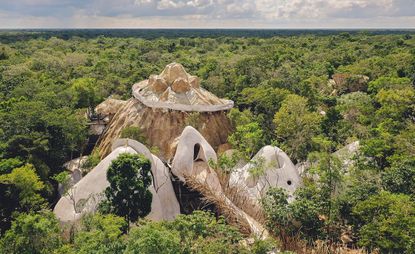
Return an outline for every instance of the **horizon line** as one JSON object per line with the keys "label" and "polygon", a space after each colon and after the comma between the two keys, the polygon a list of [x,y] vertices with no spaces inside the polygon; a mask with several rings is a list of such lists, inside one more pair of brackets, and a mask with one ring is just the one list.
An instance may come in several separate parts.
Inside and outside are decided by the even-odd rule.
{"label": "horizon line", "polygon": [[202,30],[415,30],[415,27],[380,27],[376,28],[372,27],[337,27],[339,28],[331,27],[294,27],[286,28],[254,27],[46,27],[42,28],[38,27],[29,28],[21,27],[16,28],[8,27],[1,28],[0,26],[0,30],[92,30],[90,29],[97,30],[145,30],[143,29],[150,30],[195,30],[193,29]]}

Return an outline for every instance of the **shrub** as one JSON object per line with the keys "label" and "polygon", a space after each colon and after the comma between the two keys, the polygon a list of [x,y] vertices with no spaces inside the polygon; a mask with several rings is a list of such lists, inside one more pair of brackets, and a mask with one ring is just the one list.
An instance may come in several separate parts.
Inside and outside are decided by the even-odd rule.
{"label": "shrub", "polygon": [[105,191],[105,193],[107,200],[101,203],[101,208],[106,207],[108,212],[124,217],[128,224],[135,221],[140,217],[146,216],[151,210],[152,195],[148,188],[152,181],[152,177],[150,173],[151,167],[150,161],[141,155],[124,153],[119,155],[117,159],[113,160],[107,172],[107,179],[110,185]]}
{"label": "shrub", "polygon": [[131,126],[124,128],[121,132],[120,138],[126,138],[135,140],[140,142],[144,144],[147,144],[147,142],[146,138],[139,127],[134,126]]}
{"label": "shrub", "polygon": [[372,249],[378,248],[385,253],[414,253],[415,247],[415,203],[411,200],[409,196],[402,194],[394,194],[384,191],[376,195],[369,197],[368,199],[358,203],[353,210],[353,213],[360,218],[362,224],[359,230],[359,245]]}
{"label": "shrub", "polygon": [[37,214],[21,214],[13,221],[11,229],[6,232],[0,242],[0,253],[21,254],[48,254],[61,246],[62,242],[60,234],[59,222],[51,211],[43,211]]}

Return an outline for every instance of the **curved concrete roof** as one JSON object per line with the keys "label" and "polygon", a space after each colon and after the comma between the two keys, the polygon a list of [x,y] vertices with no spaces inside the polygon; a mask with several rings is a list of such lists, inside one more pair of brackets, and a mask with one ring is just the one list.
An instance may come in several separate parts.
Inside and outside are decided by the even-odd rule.
{"label": "curved concrete roof", "polygon": [[[232,172],[228,183],[232,186],[236,186],[246,191],[251,199],[258,201],[265,195],[267,190],[271,187],[279,187],[285,189],[291,197],[294,194],[295,190],[302,185],[301,178],[295,166],[290,159],[287,154],[277,147],[273,146],[264,146],[251,160],[251,161],[241,168],[237,168]],[[252,176],[250,171],[261,159],[264,173],[257,177]]]}
{"label": "curved concrete roof", "polygon": [[217,111],[228,110],[232,108],[234,104],[234,101],[219,98],[206,90],[200,87],[199,80],[197,77],[190,75],[184,70],[183,66],[177,63],[172,63],[167,66],[160,75],[151,75],[149,79],[140,82],[133,85],[132,90],[133,96],[148,107],[185,111],[212,112]]}
{"label": "curved concrete roof", "polygon": [[[185,182],[188,177],[200,183],[206,187],[206,191],[215,197],[215,200],[219,200],[229,208],[239,221],[243,220],[248,224],[251,233],[253,233],[258,237],[262,238],[268,235],[267,231],[260,223],[250,216],[243,210],[235,205],[225,194],[222,188],[218,177],[215,170],[211,169],[208,164],[209,160],[217,161],[217,157],[215,152],[211,146],[197,130],[190,126],[186,126],[179,139],[175,157],[174,157],[171,170],[181,181]],[[199,146],[199,149],[195,150],[195,146]],[[198,152],[198,154],[193,153]]]}
{"label": "curved concrete roof", "polygon": [[129,139],[120,139],[115,142],[113,146],[113,151],[107,156],[90,172],[70,189],[66,195],[59,200],[54,209],[57,218],[64,222],[75,221],[79,219],[83,214],[95,211],[99,203],[103,197],[102,192],[110,185],[106,177],[107,171],[112,161],[118,157],[122,153],[141,154],[151,161],[151,169],[154,180],[149,188],[153,196],[151,207],[151,211],[147,218],[155,220],[173,220],[180,212],[180,207],[174,192],[172,184],[166,167],[156,156],[152,155],[146,147],[137,141]]}

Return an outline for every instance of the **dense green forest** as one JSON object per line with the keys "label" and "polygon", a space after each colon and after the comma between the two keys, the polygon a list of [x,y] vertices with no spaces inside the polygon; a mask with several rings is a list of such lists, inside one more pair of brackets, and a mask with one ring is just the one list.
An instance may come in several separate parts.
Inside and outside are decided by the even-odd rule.
{"label": "dense green forest", "polygon": [[[415,253],[415,34],[409,31],[400,33],[340,32],[315,34],[309,33],[291,35],[251,36],[156,37],[148,39],[131,36],[92,35],[86,36],[54,32],[51,36],[40,36],[33,33],[2,31],[0,37],[0,253],[130,253],[265,253],[276,246],[281,249],[293,250],[292,240],[312,246],[323,240],[327,245],[341,243],[346,231],[349,238],[348,247],[388,253]],[[288,203],[286,193],[279,189],[272,189],[262,201],[269,229],[274,241],[256,241],[252,244],[242,244],[243,235],[223,221],[203,212],[181,216],[173,222],[160,223],[140,221],[138,227],[127,231],[124,219],[111,214],[98,214],[85,217],[77,230],[63,230],[51,211],[57,200],[57,177],[63,170],[63,163],[80,155],[85,150],[88,134],[85,113],[87,108],[92,108],[109,96],[124,99],[131,98],[131,85],[163,70],[170,62],[179,62],[190,72],[202,78],[202,86],[220,97],[232,99],[236,106],[229,114],[235,128],[228,141],[249,158],[263,146],[270,143],[284,150],[295,163],[308,163],[312,166],[303,175],[304,186],[297,191],[295,200]],[[349,166],[345,166],[332,152],[358,140],[360,147]],[[329,80],[337,76],[344,79],[334,84]]]}

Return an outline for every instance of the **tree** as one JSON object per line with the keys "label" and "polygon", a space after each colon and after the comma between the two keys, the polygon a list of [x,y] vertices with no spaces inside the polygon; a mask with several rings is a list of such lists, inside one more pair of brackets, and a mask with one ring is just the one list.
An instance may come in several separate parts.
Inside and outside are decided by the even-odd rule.
{"label": "tree", "polygon": [[382,89],[376,94],[375,99],[381,106],[376,112],[377,117],[381,120],[385,121],[385,119],[392,119],[398,122],[402,119],[404,119],[415,114],[415,90],[412,88],[404,88],[402,89]]}
{"label": "tree", "polygon": [[312,242],[317,239],[321,239],[322,230],[324,223],[319,217],[321,208],[317,202],[310,197],[306,190],[299,190],[297,193],[296,199],[291,202],[288,202],[288,196],[285,190],[281,188],[270,188],[265,196],[261,201],[265,213],[267,226],[269,230],[280,238],[285,248],[290,237],[294,237],[299,235],[303,238]]}
{"label": "tree", "polygon": [[45,201],[40,195],[39,192],[43,190],[44,186],[43,182],[39,178],[36,174],[33,166],[29,164],[18,168],[13,169],[11,173],[0,176],[0,183],[9,185],[13,185],[18,191],[19,203],[22,210],[27,212],[31,210],[35,210],[41,208]]}
{"label": "tree", "polygon": [[29,164],[15,168],[9,173],[0,175],[0,196],[2,201],[0,204],[0,211],[1,217],[0,231],[2,231],[9,228],[12,215],[15,212],[23,212],[36,211],[45,207],[46,201],[40,194],[44,189],[44,184],[37,175],[33,166]]}
{"label": "tree", "polygon": [[389,192],[383,191],[377,195],[371,196],[366,200],[359,202],[353,210],[353,214],[360,218],[361,222],[361,226],[359,230],[359,245],[372,249],[379,248],[382,253],[412,253],[415,249],[415,203],[411,200],[409,196],[402,194],[393,194]]}
{"label": "tree", "polygon": [[[216,218],[213,213],[201,211],[195,211],[189,215],[180,215],[173,221],[166,225],[167,228],[179,232],[181,245],[181,249],[180,253],[240,253],[244,250],[243,246],[240,246],[240,241],[242,237],[240,233],[236,228],[226,224],[223,217]],[[218,249],[218,245],[222,246]]]}
{"label": "tree", "polygon": [[61,246],[62,242],[60,229],[58,220],[55,218],[53,213],[49,211],[41,211],[40,213],[34,214],[21,214],[13,221],[11,229],[6,232],[0,241],[0,253],[21,254],[46,254],[53,253],[53,251]]}
{"label": "tree", "polygon": [[146,138],[142,131],[139,127],[134,126],[131,126],[124,128],[121,132],[120,138],[127,138],[135,140],[145,144],[147,143]]}
{"label": "tree", "polygon": [[130,234],[125,253],[128,254],[148,254],[159,253],[172,254],[181,253],[181,241],[179,232],[174,230],[170,230],[165,227],[159,223],[149,223],[133,229]]}
{"label": "tree", "polygon": [[411,157],[399,156],[394,157],[390,167],[386,168],[382,173],[382,184],[385,190],[387,190],[393,193],[401,193],[405,194],[410,195],[415,198],[415,157],[413,156]]}
{"label": "tree", "polygon": [[232,108],[228,114],[229,115],[227,115],[230,120],[232,124],[235,128],[240,125],[245,125],[255,121],[255,117],[252,112],[248,109],[241,111],[236,108]]}
{"label": "tree", "polygon": [[290,92],[286,89],[268,87],[265,85],[256,87],[248,88],[243,89],[241,93],[240,104],[247,105],[257,114],[263,113],[269,115],[273,115],[280,107],[282,102]]}
{"label": "tree", "polygon": [[119,155],[117,159],[113,160],[107,172],[107,179],[110,185],[105,191],[105,194],[107,199],[102,205],[102,207],[107,207],[109,211],[124,218],[128,224],[135,221],[140,217],[146,216],[151,210],[152,195],[148,188],[152,184],[151,167],[151,162],[142,155],[130,154],[124,153]]}
{"label": "tree", "polygon": [[96,80],[92,78],[80,78],[76,80],[72,84],[71,88],[73,95],[73,100],[75,104],[76,107],[80,108],[84,108],[88,107],[93,108],[96,106],[100,99],[98,92]]}
{"label": "tree", "polygon": [[126,246],[121,238],[123,231],[127,226],[124,219],[111,214],[107,215],[95,214],[93,215],[87,215],[82,219],[80,228],[78,230],[75,235],[73,246],[75,253],[82,253],[86,254],[91,253],[121,253]]}
{"label": "tree", "polygon": [[372,104],[372,100],[369,95],[363,92],[354,92],[352,93],[344,94],[337,100],[336,110],[338,110],[345,120],[349,121],[353,124],[363,124],[367,123],[370,118],[372,112],[374,112],[374,108]]}
{"label": "tree", "polygon": [[307,107],[307,99],[297,95],[288,95],[282,103],[280,110],[274,116],[275,131],[277,138],[277,140],[283,150],[292,158],[299,161],[306,159],[309,151],[311,152],[312,138],[318,134],[320,130],[321,115],[315,112],[310,112]]}
{"label": "tree", "polygon": [[237,149],[244,155],[246,159],[250,159],[260,148],[263,144],[263,132],[261,128],[257,122],[253,122],[246,124],[237,126],[235,131],[229,136],[228,140],[232,145],[233,147]]}
{"label": "tree", "polygon": [[326,231],[326,236],[333,239],[336,233],[331,230],[337,222],[337,216],[338,210],[335,204],[340,191],[340,187],[342,183],[342,164],[340,160],[337,156],[330,153],[330,142],[327,142],[326,147],[320,152],[313,152],[309,154],[308,160],[311,165],[309,171],[311,175],[315,176],[314,187],[316,200],[320,209],[319,214],[320,216],[324,216],[325,227]]}
{"label": "tree", "polygon": [[368,83],[368,92],[375,94],[379,92],[382,89],[397,89],[410,88],[411,86],[411,80],[408,78],[403,78],[385,77],[381,77],[377,79]]}

